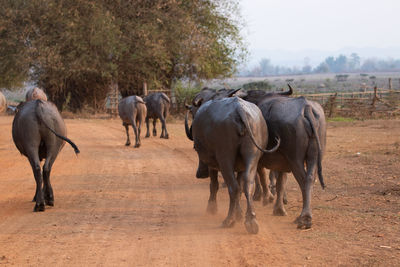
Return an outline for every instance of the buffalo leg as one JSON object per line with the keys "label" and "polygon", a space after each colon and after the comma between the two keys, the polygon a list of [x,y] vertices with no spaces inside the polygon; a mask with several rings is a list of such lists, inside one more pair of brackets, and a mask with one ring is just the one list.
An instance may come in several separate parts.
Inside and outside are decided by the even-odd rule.
{"label": "buffalo leg", "polygon": [[225,220],[223,221],[222,226],[225,227],[231,227],[234,225],[235,221],[234,217],[236,210],[236,205],[238,201],[240,192],[240,189],[236,178],[235,177],[233,169],[233,163],[230,167],[227,163],[226,166],[221,168],[222,169],[221,171],[228,188],[229,196],[230,198],[228,214]]}
{"label": "buffalo leg", "polygon": [[243,176],[238,173],[237,176],[237,180],[239,188],[239,196],[236,201],[235,208],[235,221],[237,222],[241,221],[243,217],[243,213],[240,205],[240,201],[243,190],[244,181],[243,180]]}
{"label": "buffalo leg", "polygon": [[287,173],[285,172],[276,172],[275,175],[277,175],[276,180],[276,192],[277,198],[274,206],[273,213],[275,215],[280,216],[284,216],[288,215],[284,207],[284,198],[285,186],[287,179]]}
{"label": "buffalo leg", "polygon": [[139,117],[137,120],[138,135],[139,143],[141,143],[141,137],[140,139],[141,133],[141,128],[142,122],[142,118]]}
{"label": "buffalo leg", "polygon": [[292,167],[292,171],[300,187],[302,193],[303,205],[302,211],[299,217],[295,221],[298,228],[307,228],[305,229],[311,228],[312,223],[311,202],[311,190],[313,178],[313,174],[315,171],[316,164],[309,165],[307,173],[306,173],[302,164],[297,164]]}
{"label": "buffalo leg", "polygon": [[208,202],[207,211],[208,213],[212,214],[216,214],[217,212],[217,202],[216,198],[219,187],[218,176],[218,172],[217,170],[209,169],[210,181],[210,194]]}
{"label": "buffalo leg", "polygon": [[275,195],[276,193],[276,181],[278,174],[278,172],[276,171],[270,170],[269,177],[270,183],[269,187],[272,194]]}
{"label": "buffalo leg", "polygon": [[259,176],[262,189],[263,193],[263,204],[264,206],[268,204],[273,202],[274,198],[270,190],[270,188],[267,184],[266,173],[266,169],[262,167],[258,167],[257,172]]}
{"label": "buffalo leg", "polygon": [[157,120],[155,117],[153,120],[153,136],[157,136],[156,124]]}
{"label": "buffalo leg", "polygon": [[44,211],[45,209],[44,197],[43,192],[43,187],[42,189],[43,183],[42,173],[41,171],[40,162],[37,155],[33,156],[29,156],[29,160],[33,171],[36,183],[36,187],[35,200],[36,202],[34,208],[34,212],[40,211]]}
{"label": "buffalo leg", "polygon": [[50,206],[54,206],[54,196],[52,187],[50,181],[50,177],[51,169],[55,159],[52,157],[47,157],[45,163],[43,167],[43,180],[44,184],[43,188],[44,194],[44,198],[46,205]]}
{"label": "buffalo leg", "polygon": [[149,124],[149,117],[147,117],[145,118],[146,128],[146,133],[145,137],[147,138],[150,137],[150,132],[149,127],[150,129]]}
{"label": "buffalo leg", "polygon": [[247,232],[253,234],[257,234],[259,230],[258,223],[256,219],[256,216],[253,204],[252,194],[254,191],[254,179],[256,172],[256,168],[258,167],[254,163],[252,167],[249,162],[247,170],[239,174],[242,178],[243,183],[244,187],[244,192],[246,197],[247,203],[247,207],[245,225]]}
{"label": "buffalo leg", "polygon": [[137,148],[140,147],[140,141],[138,133],[138,129],[136,124],[135,119],[131,119],[131,122],[132,126],[135,136],[135,146],[133,147]]}
{"label": "buffalo leg", "polygon": [[[269,187],[272,194],[273,195],[277,194],[276,193],[277,181],[277,177],[279,176],[279,172],[277,171],[273,171],[271,170],[269,175],[270,185]],[[286,188],[284,184],[283,187],[283,203],[286,204],[288,203],[287,197],[287,193],[285,188]],[[286,184],[287,179],[285,177],[285,181],[284,183]],[[288,174],[286,173],[285,173],[286,175]]]}
{"label": "buffalo leg", "polygon": [[127,138],[125,146],[129,146],[131,144],[129,136],[129,129],[127,124],[124,124],[124,125],[126,132]]}
{"label": "buffalo leg", "polygon": [[260,201],[261,199],[262,194],[260,178],[258,174],[256,174],[255,179],[255,191],[253,196],[253,200],[256,201]]}
{"label": "buffalo leg", "polygon": [[160,119],[162,126],[162,132],[160,138],[163,138],[168,139],[169,137],[166,127],[166,121],[164,117],[162,116],[161,115]]}

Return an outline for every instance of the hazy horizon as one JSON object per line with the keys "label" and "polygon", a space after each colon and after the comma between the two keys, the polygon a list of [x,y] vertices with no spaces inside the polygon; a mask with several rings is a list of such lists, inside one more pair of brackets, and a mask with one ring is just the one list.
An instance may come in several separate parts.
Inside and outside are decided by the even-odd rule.
{"label": "hazy horizon", "polygon": [[341,54],[349,55],[353,52],[358,53],[361,58],[400,58],[400,36],[394,31],[400,27],[400,21],[397,17],[400,9],[400,1],[390,0],[381,0],[378,5],[376,1],[370,0],[297,0],[241,0],[241,13],[247,25],[242,32],[247,42],[250,53],[248,65],[254,65],[262,58],[270,58],[273,64],[289,66],[304,66],[304,58],[308,56],[310,65],[316,65],[328,56],[337,56]]}

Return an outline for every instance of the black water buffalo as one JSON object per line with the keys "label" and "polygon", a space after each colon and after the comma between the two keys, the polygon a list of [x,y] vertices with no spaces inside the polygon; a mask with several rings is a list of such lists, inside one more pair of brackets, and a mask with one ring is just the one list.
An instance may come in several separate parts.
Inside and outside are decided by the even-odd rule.
{"label": "black water buffalo", "polygon": [[[259,163],[259,168],[265,167],[271,170],[277,171],[277,200],[274,207],[274,215],[287,215],[283,204],[284,186],[286,179],[286,172],[292,172],[302,191],[303,203],[303,208],[301,214],[296,220],[299,228],[310,228],[312,224],[311,201],[311,191],[316,171],[318,175],[322,187],[324,188],[324,182],[322,174],[322,165],[321,163],[326,143],[326,125],[324,112],[322,108],[318,103],[308,100],[303,97],[291,98],[276,95],[271,97],[270,95],[260,96],[258,91],[256,93],[249,91],[243,99],[257,104],[261,110],[264,118],[269,128],[269,138],[281,137],[281,144],[279,148],[275,153],[263,155]],[[264,176],[259,179],[266,179]],[[258,173],[262,176],[262,171]]]}
{"label": "black water buffalo", "polygon": [[[239,183],[243,183],[244,191],[247,201],[247,208],[245,224],[247,232],[254,234],[258,232],[258,224],[256,220],[252,200],[252,195],[254,184],[254,178],[257,168],[258,162],[263,153],[271,153],[279,148],[279,138],[276,146],[270,150],[262,149],[267,146],[268,140],[268,131],[267,126],[258,107],[237,97],[208,101],[202,105],[196,112],[191,128],[188,125],[187,114],[185,120],[185,126],[188,138],[194,141],[194,147],[197,152],[199,159],[199,163],[197,173],[197,177],[210,169],[220,171],[228,188],[230,199],[229,211],[227,216],[223,223],[223,227],[230,227],[234,225],[236,219],[241,218],[241,211],[239,203],[241,188]],[[238,180],[235,176],[235,172],[238,172]]]}
{"label": "black water buffalo", "polygon": [[147,109],[146,124],[147,131],[145,137],[150,137],[149,122],[150,119],[153,119],[153,136],[157,136],[156,126],[156,122],[159,118],[162,125],[162,130],[160,138],[168,139],[169,137],[166,126],[166,119],[169,113],[170,105],[170,101],[169,97],[165,94],[161,92],[152,93],[144,97],[144,100],[146,104]]}
{"label": "black water buffalo", "polygon": [[[227,97],[231,97],[236,94],[246,96],[249,94],[241,92],[241,89],[222,89],[218,90],[212,89],[205,87],[195,96],[192,102],[192,105],[186,105],[186,108],[191,111],[193,117],[202,104],[210,100],[221,99]],[[206,178],[210,177],[210,194],[207,207],[207,212],[214,214],[217,212],[217,203],[216,198],[219,187],[218,176],[218,170],[210,168],[208,170],[204,169],[199,173],[195,174],[197,178]],[[264,205],[272,201],[273,201],[273,197],[269,190],[269,188],[266,184],[266,180],[262,179],[260,184],[260,178],[257,175],[256,193],[263,194],[264,200]],[[291,95],[293,93],[292,88],[289,87],[289,90],[284,92],[268,92],[262,91],[253,93],[252,95],[266,96],[266,95],[271,97],[276,95],[285,96]],[[186,132],[190,131],[186,126]],[[261,178],[265,178],[265,174],[261,177]],[[264,171],[261,168],[260,173]],[[256,201],[258,198],[256,195]],[[262,185],[263,191],[261,188]]]}
{"label": "black water buffalo", "polygon": [[135,148],[140,147],[141,143],[140,139],[141,125],[146,118],[147,110],[146,106],[142,98],[138,96],[129,96],[120,100],[118,107],[119,115],[121,119],[126,130],[127,140],[125,145],[128,146],[131,144],[129,136],[129,130],[128,126],[131,125],[135,134]]}
{"label": "black water buffalo", "polygon": [[39,88],[35,87],[27,91],[27,92],[25,97],[27,102],[28,101],[39,99],[42,100],[47,101],[47,97],[43,90],[42,90]]}
{"label": "black water buffalo", "polygon": [[[54,199],[53,190],[50,181],[50,174],[52,166],[58,154],[63,147],[66,141],[74,148],[76,155],[80,152],[75,144],[66,137],[66,128],[64,122],[59,113],[55,105],[49,102],[37,100],[27,102],[20,106],[14,118],[12,128],[12,134],[15,145],[20,152],[28,158],[32,168],[36,182],[36,192],[33,201],[35,201],[34,211],[45,211],[45,205],[54,206]],[[42,173],[40,163],[43,158],[45,161]]]}

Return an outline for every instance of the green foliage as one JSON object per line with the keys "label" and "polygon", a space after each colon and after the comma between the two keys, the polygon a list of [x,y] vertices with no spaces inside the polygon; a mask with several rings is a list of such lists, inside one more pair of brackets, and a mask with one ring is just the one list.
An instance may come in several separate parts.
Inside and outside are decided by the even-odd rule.
{"label": "green foliage", "polygon": [[125,0],[80,0],[58,1],[36,0],[29,1],[19,0],[0,0],[1,9],[0,14],[0,87],[12,87],[29,78],[45,89],[50,98],[61,108],[69,95],[69,106],[72,111],[79,110],[85,104],[92,105],[95,109],[104,100],[110,84],[114,82],[118,84],[122,95],[141,94],[142,85],[145,81],[151,89],[170,88],[173,83],[182,78],[193,80],[216,78],[228,76],[235,72],[235,68],[247,54],[240,33],[240,19],[237,0],[195,0],[191,1],[161,0],[147,1]]}
{"label": "green foliage", "polygon": [[184,106],[185,102],[190,105],[195,95],[201,91],[201,86],[198,84],[194,86],[190,84],[184,85],[182,82],[178,81],[174,86],[175,97],[177,106],[178,112],[182,109],[184,108]]}

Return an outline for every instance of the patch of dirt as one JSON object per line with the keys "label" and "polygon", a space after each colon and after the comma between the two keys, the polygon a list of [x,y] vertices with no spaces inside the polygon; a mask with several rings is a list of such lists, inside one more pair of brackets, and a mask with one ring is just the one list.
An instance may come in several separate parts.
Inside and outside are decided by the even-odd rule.
{"label": "patch of dirt", "polygon": [[67,119],[68,136],[79,146],[81,153],[77,158],[68,144],[64,147],[54,165],[51,178],[55,196],[55,206],[41,213],[34,213],[32,199],[35,189],[33,174],[27,159],[19,154],[12,141],[11,132],[12,117],[0,116],[0,216],[0,265],[113,266],[328,266],[337,265],[354,266],[363,265],[400,266],[400,175],[399,144],[400,120],[377,120],[329,124],[327,146],[322,168],[328,189],[322,190],[317,182],[314,187],[312,202],[313,212],[313,226],[311,230],[298,230],[293,222],[302,209],[301,193],[293,177],[289,175],[287,217],[273,217],[271,205],[265,207],[259,202],[255,204],[260,230],[257,235],[248,235],[242,222],[229,229],[220,228],[228,208],[227,188],[220,187],[218,195],[218,213],[214,215],[205,214],[209,191],[209,181],[194,178],[198,160],[192,143],[186,138],[182,121],[167,124],[171,139],[165,140],[157,137],[143,138],[141,148],[125,147],[125,131],[118,119],[107,120],[89,119]]}

